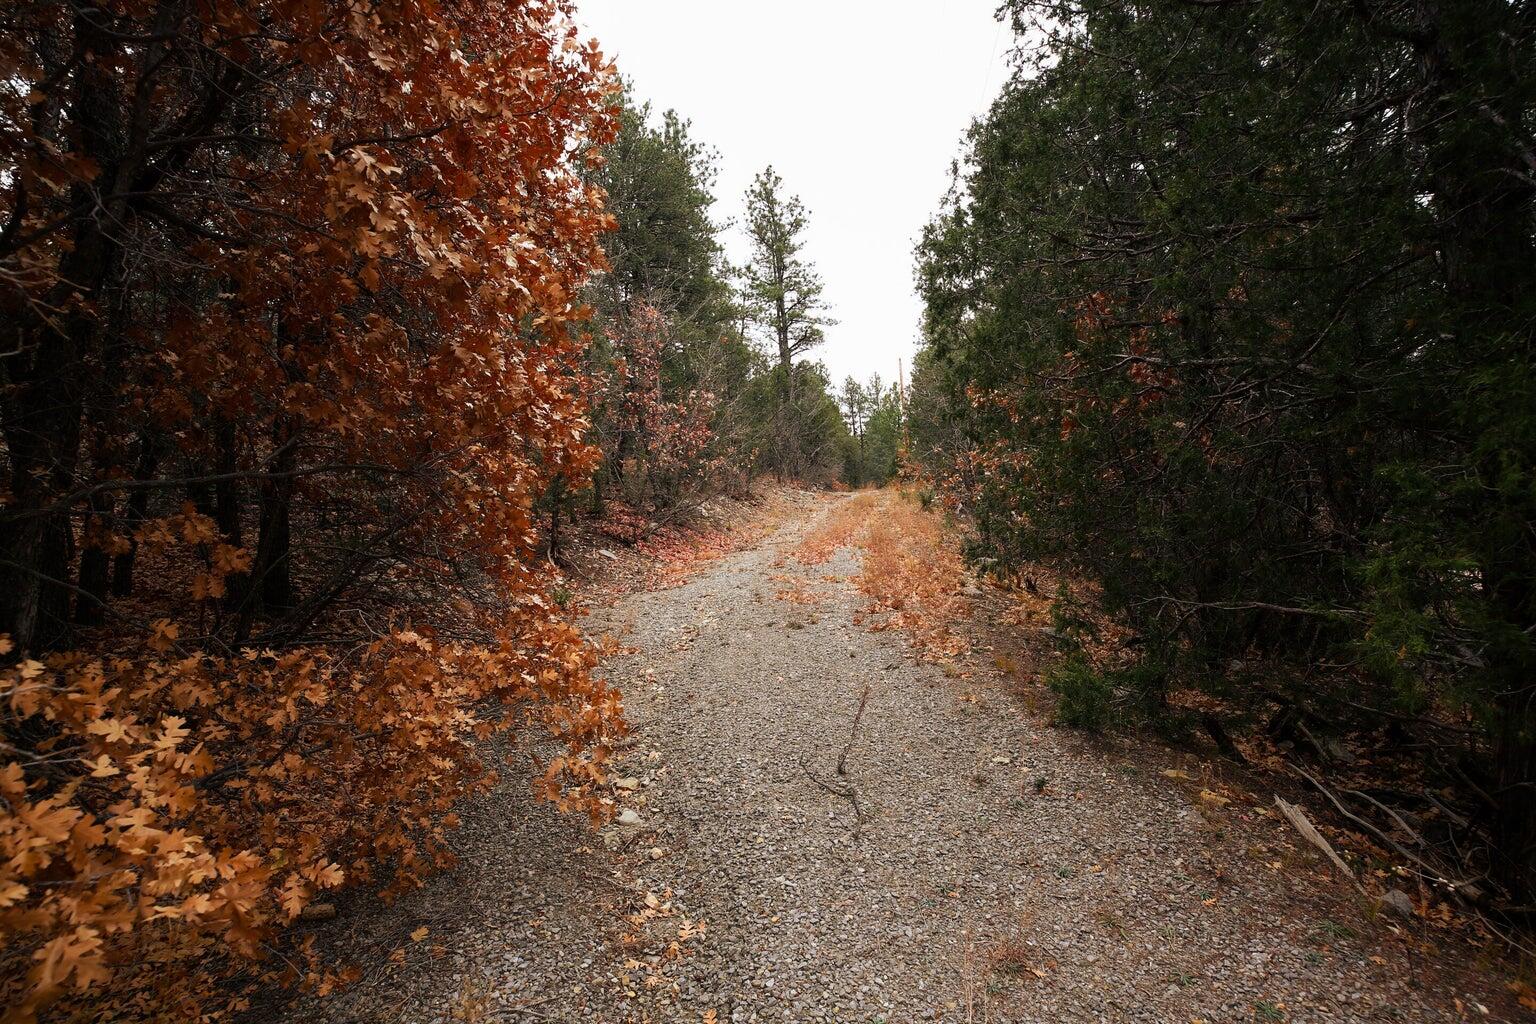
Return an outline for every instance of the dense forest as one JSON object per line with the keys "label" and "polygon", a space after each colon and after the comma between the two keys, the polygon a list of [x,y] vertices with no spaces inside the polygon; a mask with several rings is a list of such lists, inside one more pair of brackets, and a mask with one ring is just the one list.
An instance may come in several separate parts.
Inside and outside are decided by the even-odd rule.
{"label": "dense forest", "polygon": [[1457,794],[1462,810],[1437,820],[1445,845],[1468,854],[1446,876],[1520,917],[1536,895],[1536,258],[1532,201],[1536,193],[1536,25],[1529,4],[1312,4],[1025,2],[1004,5],[1027,40],[1002,95],[975,128],[953,193],[921,243],[919,273],[927,310],[927,346],[914,377],[912,448],[955,508],[976,523],[976,554],[1005,573],[1044,559],[1096,583],[1104,608],[1134,631],[1130,657],[1096,660],[1083,650],[1081,629],[1062,630],[1069,655],[1053,677],[1068,716],[1085,725],[1171,717],[1170,692],[1202,687],[1244,724],[1290,733],[1326,759],[1331,739],[1355,733],[1376,756],[1400,759],[1402,790],[1387,797],[1411,812],[1435,812],[1436,789]]}

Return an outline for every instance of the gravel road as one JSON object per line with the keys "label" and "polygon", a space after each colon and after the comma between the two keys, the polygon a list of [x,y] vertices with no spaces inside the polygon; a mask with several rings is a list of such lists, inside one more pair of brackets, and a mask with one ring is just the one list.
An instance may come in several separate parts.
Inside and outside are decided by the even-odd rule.
{"label": "gravel road", "polygon": [[1419,926],[1364,907],[1256,804],[1201,801],[1199,766],[1153,747],[1111,749],[1047,725],[1025,692],[978,655],[965,676],[912,658],[899,635],[855,625],[857,553],[844,549],[824,565],[802,566],[791,556],[797,540],[841,497],[798,495],[793,512],[758,545],[711,563],[680,587],[633,594],[594,614],[591,629],[616,634],[625,648],[609,665],[638,729],[618,768],[628,813],[598,835],[527,800],[517,778],[464,815],[460,867],[391,908],[353,904],[321,938],[339,956],[365,968],[362,983],[294,1013],[339,1022],[555,1021],[1145,1022],[1513,1020],[1506,992],[1454,951],[1431,952]]}

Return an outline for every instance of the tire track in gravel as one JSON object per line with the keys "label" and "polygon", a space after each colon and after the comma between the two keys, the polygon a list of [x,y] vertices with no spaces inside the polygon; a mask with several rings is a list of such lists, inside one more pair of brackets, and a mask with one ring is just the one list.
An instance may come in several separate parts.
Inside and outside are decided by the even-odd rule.
{"label": "tire track in gravel", "polygon": [[[598,843],[552,813],[504,791],[465,815],[462,868],[407,899],[386,925],[353,928],[353,953],[376,958],[365,983],[324,1008],[332,1020],[785,1021],[1321,1021],[1454,1021],[1480,1004],[1476,977],[1435,967],[1317,878],[1312,868],[1248,857],[1248,843],[1274,826],[1204,812],[1157,770],[1037,722],[1016,689],[978,665],[962,687],[939,667],[915,662],[896,635],[855,626],[857,554],[845,548],[823,566],[801,566],[786,555],[842,496],[804,496],[796,514],[755,547],[721,558],[676,588],[633,594],[592,617],[591,629],[618,631],[628,649],[607,666],[640,730],[616,770],[634,784],[631,824],[610,825]],[[378,966],[377,957],[426,914],[442,954],[421,956],[408,940],[406,964]],[[862,828],[848,799],[830,791],[849,781],[858,791]],[[781,600],[785,574],[815,603]],[[852,744],[849,730],[867,688],[868,702]],[[702,920],[704,932],[677,940],[678,929]],[[848,777],[835,775],[846,744]]]}

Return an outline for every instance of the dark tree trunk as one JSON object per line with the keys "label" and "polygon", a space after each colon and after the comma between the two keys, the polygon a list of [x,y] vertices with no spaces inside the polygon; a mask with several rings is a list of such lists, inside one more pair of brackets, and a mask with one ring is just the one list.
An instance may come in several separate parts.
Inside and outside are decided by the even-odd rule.
{"label": "dark tree trunk", "polygon": [[[260,590],[260,599],[263,610],[270,615],[279,615],[292,609],[296,603],[291,568],[291,511],[294,483],[292,476],[280,475],[264,481],[262,488],[260,525],[254,571]],[[294,460],[291,448],[285,446],[284,453],[275,461],[274,470],[278,475],[292,472]]]}
{"label": "dark tree trunk", "polygon": [[[1530,364],[1532,336],[1524,292],[1536,251],[1528,224],[1534,191],[1521,161],[1525,135],[1519,54],[1512,51],[1514,8],[1497,0],[1487,0],[1443,14],[1438,4],[1427,2],[1420,6],[1420,34],[1415,40],[1420,76],[1432,101],[1421,121],[1438,229],[1442,271],[1453,305],[1457,344],[1474,353],[1480,365]],[[1479,531],[1483,581],[1493,614],[1504,622],[1508,638],[1495,640],[1484,655],[1498,718],[1491,774],[1497,805],[1493,827],[1497,854],[1495,876],[1522,903],[1536,898],[1536,661],[1528,638],[1536,628],[1536,553],[1528,533],[1536,508],[1501,482],[1507,472],[1501,443],[1476,464],[1488,497]],[[1457,426],[1468,435],[1461,442],[1475,451],[1492,425],[1476,419]],[[1510,417],[1527,413],[1510,408]]]}
{"label": "dark tree trunk", "polygon": [[218,428],[218,459],[216,463],[216,475],[230,478],[220,480],[214,484],[214,518],[225,540],[233,546],[241,546],[243,533],[241,519],[239,483],[232,476],[238,468],[235,425],[232,421],[222,420]]}
{"label": "dark tree trunk", "polygon": [[[128,548],[114,559],[112,569],[111,590],[112,596],[125,597],[131,594],[138,543],[134,535],[147,516],[150,492],[146,486],[131,491],[126,502],[122,527],[128,538]],[[140,441],[140,452],[133,476],[134,482],[145,483],[153,477],[158,467],[159,457],[156,442],[146,435]]]}
{"label": "dark tree trunk", "polygon": [[249,637],[258,610],[275,618],[293,610],[297,603],[291,572],[291,507],[294,489],[293,469],[296,463],[295,439],[285,418],[279,416],[273,427],[274,453],[270,463],[271,475],[262,481],[260,492],[258,538],[250,574],[231,581],[228,605],[236,610],[235,643],[243,642]]}
{"label": "dark tree trunk", "polygon": [[22,354],[10,363],[3,413],[3,427],[10,467],[12,502],[0,524],[0,628],[23,650],[38,651],[57,645],[67,633],[72,588],[68,582],[74,543],[67,495],[73,489],[79,455],[86,363],[98,347],[102,321],[79,300],[97,299],[121,271],[118,242],[104,227],[122,222],[124,204],[109,199],[107,209],[101,208],[101,191],[111,196],[121,167],[122,117],[108,62],[91,54],[110,54],[110,40],[82,13],[73,23],[77,43],[87,52],[75,76],[70,119],[77,134],[78,153],[93,159],[102,170],[97,182],[72,187],[69,202],[90,214],[78,218],[60,267],[60,282],[49,297],[48,308],[66,311],[57,319],[45,323],[33,313],[18,317],[8,348]]}
{"label": "dark tree trunk", "polygon": [[17,513],[0,528],[0,612],[0,632],[8,633],[23,651],[41,651],[57,645],[66,634],[71,590],[65,579],[69,573],[73,538],[66,514],[39,511],[49,500],[33,500],[34,494],[18,492]]}
{"label": "dark tree trunk", "polygon": [[[215,516],[214,490],[212,484],[200,481],[187,484],[186,489],[187,499],[199,514],[214,520]],[[208,474],[199,463],[190,463],[184,468],[187,477],[200,477]]]}
{"label": "dark tree trunk", "polygon": [[76,596],[74,620],[83,625],[97,625],[104,621],[112,572],[111,557],[104,546],[104,539],[113,527],[113,500],[109,493],[100,491],[92,495],[86,535],[87,542],[81,554],[79,572],[79,591]]}

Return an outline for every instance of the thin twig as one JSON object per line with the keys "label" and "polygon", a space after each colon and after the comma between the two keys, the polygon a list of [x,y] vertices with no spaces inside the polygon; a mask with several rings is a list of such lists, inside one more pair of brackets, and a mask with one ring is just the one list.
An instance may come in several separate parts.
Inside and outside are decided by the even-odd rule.
{"label": "thin twig", "polygon": [[825,792],[849,800],[855,816],[854,839],[861,839],[865,819],[855,786],[847,770],[847,761],[858,734],[859,727],[868,704],[871,686],[866,681],[859,705],[850,728],[849,737],[841,751],[836,766],[836,775],[848,781],[841,786],[822,780],[811,770],[803,757],[800,761],[800,767],[811,781]]}
{"label": "thin twig", "polygon": [[862,694],[860,702],[851,727],[848,741],[844,746],[837,762],[837,774],[842,777],[847,777],[847,758],[856,739],[861,721],[867,707],[870,695],[870,685],[866,681]]}
{"label": "thin twig", "polygon": [[532,1008],[552,1002],[554,996],[548,996],[519,1005],[502,1007],[495,1011],[496,1015],[512,1013],[520,1013],[541,1020],[554,1020],[550,1017]]}
{"label": "thin twig", "polygon": [[854,839],[861,839],[864,819],[856,790],[851,783],[845,787],[839,787],[821,779],[811,770],[803,757],[800,761],[800,767],[807,777],[818,787],[829,794],[848,800],[853,809],[855,817]]}

